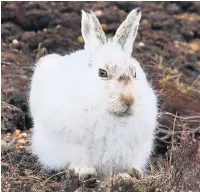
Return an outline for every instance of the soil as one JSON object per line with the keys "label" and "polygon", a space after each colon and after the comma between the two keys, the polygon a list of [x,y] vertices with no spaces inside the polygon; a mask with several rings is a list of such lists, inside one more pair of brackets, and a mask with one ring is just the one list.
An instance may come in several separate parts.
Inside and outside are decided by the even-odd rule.
{"label": "soil", "polygon": [[[200,132],[200,32],[200,2],[84,2],[33,2],[1,2],[1,50],[2,98],[2,133],[1,138],[3,145],[6,145],[6,150],[2,152],[2,167],[3,175],[2,179],[3,185],[2,191],[6,191],[8,187],[10,191],[62,191],[75,191],[80,185],[77,177],[72,174],[54,179],[48,186],[43,183],[55,173],[50,172],[46,173],[40,173],[42,169],[37,167],[36,158],[29,151],[30,142],[26,141],[30,138],[32,124],[27,105],[27,97],[29,89],[29,84],[35,63],[40,56],[51,53],[66,54],[72,51],[83,48],[83,43],[81,39],[80,23],[81,21],[81,9],[89,9],[93,10],[99,19],[105,32],[108,36],[112,36],[121,23],[125,18],[129,11],[137,7],[141,7],[143,15],[140,24],[137,37],[134,45],[133,56],[139,61],[151,80],[153,86],[159,95],[159,106],[162,113],[160,120],[160,129],[171,131],[177,131],[177,136],[183,129],[184,126],[187,131],[194,133],[196,138],[199,138]],[[165,137],[166,131],[158,134],[157,147],[156,156],[165,153],[170,142],[172,134],[168,137]],[[13,147],[8,149],[8,143],[12,141]],[[11,177],[8,170],[15,170]],[[174,119],[177,117],[178,124],[174,125]],[[26,138],[19,135],[26,133]],[[81,191],[85,191],[90,190],[87,187]],[[37,183],[37,189],[34,190],[35,183]],[[26,169],[32,173],[25,173]],[[63,189],[63,182],[66,184]],[[14,169],[10,168],[17,165]],[[19,148],[19,140],[21,143]]]}

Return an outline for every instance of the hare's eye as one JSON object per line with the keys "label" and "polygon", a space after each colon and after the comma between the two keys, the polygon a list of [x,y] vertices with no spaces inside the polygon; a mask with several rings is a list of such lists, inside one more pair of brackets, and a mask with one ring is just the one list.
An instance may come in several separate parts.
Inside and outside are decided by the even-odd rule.
{"label": "hare's eye", "polygon": [[102,77],[107,78],[108,76],[107,72],[105,70],[101,69],[100,68],[98,73],[100,77]]}
{"label": "hare's eye", "polygon": [[136,75],[136,71],[134,74],[134,78],[138,77]]}

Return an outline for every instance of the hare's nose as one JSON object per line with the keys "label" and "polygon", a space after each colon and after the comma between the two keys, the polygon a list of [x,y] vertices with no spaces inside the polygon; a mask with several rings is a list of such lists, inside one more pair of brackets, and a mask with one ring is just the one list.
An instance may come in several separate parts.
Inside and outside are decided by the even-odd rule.
{"label": "hare's nose", "polygon": [[132,93],[128,92],[124,92],[123,95],[122,93],[120,98],[123,103],[127,106],[129,107],[129,106],[133,105],[134,101],[134,97]]}
{"label": "hare's nose", "polygon": [[131,80],[129,76],[123,75],[119,77],[118,81],[119,81],[121,85],[125,86],[131,83]]}

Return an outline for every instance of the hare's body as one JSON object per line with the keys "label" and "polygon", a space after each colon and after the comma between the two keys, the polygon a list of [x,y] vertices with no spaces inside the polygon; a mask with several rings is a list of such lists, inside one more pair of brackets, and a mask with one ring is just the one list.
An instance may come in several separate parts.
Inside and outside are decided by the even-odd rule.
{"label": "hare's body", "polygon": [[[92,54],[90,49],[83,50],[64,56],[60,56],[55,54],[49,55],[41,59],[37,65],[32,79],[30,95],[30,107],[34,122],[33,139],[32,137],[33,148],[42,163],[49,168],[56,169],[64,168],[68,165],[81,174],[98,172],[104,175],[107,175],[112,172],[120,172],[134,167],[141,170],[145,167],[153,148],[154,131],[156,126],[157,110],[157,105],[156,97],[152,89],[148,83],[145,75],[139,63],[128,54],[123,52],[120,47],[114,46],[114,40],[98,48],[98,52]],[[102,80],[96,72],[103,63],[110,73],[110,78]],[[137,73],[137,77],[131,75],[134,69]]]}

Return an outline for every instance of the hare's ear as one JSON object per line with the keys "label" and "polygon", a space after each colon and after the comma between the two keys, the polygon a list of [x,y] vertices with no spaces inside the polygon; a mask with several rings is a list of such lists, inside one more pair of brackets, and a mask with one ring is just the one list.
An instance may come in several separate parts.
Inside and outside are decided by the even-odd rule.
{"label": "hare's ear", "polygon": [[94,50],[99,47],[98,46],[102,45],[106,43],[106,37],[104,32],[103,31],[101,26],[100,25],[99,21],[95,15],[91,10],[85,9],[87,10],[82,10],[82,19],[81,26],[82,36],[84,40],[85,44],[85,48],[88,49]]}
{"label": "hare's ear", "polygon": [[115,46],[120,46],[123,50],[125,52],[129,54],[133,53],[132,52],[134,40],[135,40],[137,34],[140,18],[141,20],[141,10],[140,8],[136,8],[130,12],[125,20],[120,26],[116,32],[116,33],[113,39],[113,43],[117,45]]}

